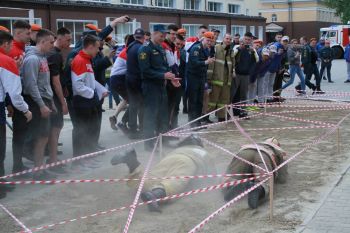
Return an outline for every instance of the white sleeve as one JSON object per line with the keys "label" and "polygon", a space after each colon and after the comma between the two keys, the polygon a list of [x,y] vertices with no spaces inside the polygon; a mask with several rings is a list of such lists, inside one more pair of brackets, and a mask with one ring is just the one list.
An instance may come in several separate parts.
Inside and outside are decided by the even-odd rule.
{"label": "white sleeve", "polygon": [[28,110],[28,106],[26,102],[24,100],[21,94],[22,92],[21,80],[19,76],[5,69],[1,68],[0,69],[0,75],[1,83],[5,91],[5,93],[8,93],[11,99],[13,106],[17,109],[22,112],[27,112]]}
{"label": "white sleeve", "polygon": [[95,86],[96,90],[99,100],[102,100],[102,96],[104,92],[105,93],[109,91],[103,86],[95,80]]}
{"label": "white sleeve", "polygon": [[74,95],[78,95],[83,97],[89,99],[93,98],[94,94],[94,90],[86,85],[85,82],[86,77],[87,73],[83,73],[80,75],[75,74],[72,70],[71,74],[73,93]]}

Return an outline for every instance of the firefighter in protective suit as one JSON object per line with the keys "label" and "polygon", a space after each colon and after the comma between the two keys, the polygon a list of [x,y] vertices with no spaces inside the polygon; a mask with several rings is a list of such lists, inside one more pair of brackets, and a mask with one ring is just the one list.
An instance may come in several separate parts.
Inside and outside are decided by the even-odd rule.
{"label": "firefighter in protective suit", "polygon": [[[193,136],[190,136],[179,142],[176,149],[172,151],[150,170],[148,177],[158,177],[187,176],[203,174],[215,174],[214,164],[211,160],[200,139]],[[189,185],[190,181],[189,179],[170,179],[166,180],[145,180],[143,191],[140,198],[144,201],[154,200],[178,193],[184,192]],[[144,172],[143,168],[137,158],[136,150],[132,149],[121,154],[117,154],[112,158],[111,163],[113,165],[124,163],[128,166],[129,170],[128,178],[130,179],[141,178]],[[153,202],[148,205],[149,211],[161,212],[158,202]],[[137,188],[139,181],[128,181],[128,187]]]}
{"label": "firefighter in protective suit", "polygon": [[[286,153],[280,146],[278,140],[274,138],[270,138],[258,144],[259,149],[269,171],[273,170],[285,161],[286,157]],[[263,168],[266,168],[255,145],[243,145],[237,155],[246,160]],[[251,209],[256,209],[261,201],[262,201],[269,195],[269,185],[267,181],[265,183],[249,193],[248,196],[248,204]],[[234,158],[228,167],[226,173],[229,174],[254,173],[262,173],[262,170],[252,166],[235,158]],[[229,201],[231,200],[246,190],[254,186],[255,183],[258,183],[267,177],[262,177],[250,182],[249,182],[226,188],[223,191],[225,201]],[[274,174],[274,180],[278,183],[286,183],[288,173],[287,170],[287,166],[285,165]],[[248,178],[244,177],[235,176],[227,179],[226,182],[230,182],[236,179]]]}
{"label": "firefighter in protective suit", "polygon": [[[215,46],[215,62],[209,65],[208,70],[208,83],[212,85],[212,90],[210,94],[209,102],[209,106],[208,110],[211,111],[224,106],[230,103],[230,95],[231,81],[234,59],[232,55],[231,42],[232,38],[230,34],[226,34],[224,37],[223,42]],[[222,109],[222,110],[218,112],[218,116],[219,122],[225,120],[226,109]]]}

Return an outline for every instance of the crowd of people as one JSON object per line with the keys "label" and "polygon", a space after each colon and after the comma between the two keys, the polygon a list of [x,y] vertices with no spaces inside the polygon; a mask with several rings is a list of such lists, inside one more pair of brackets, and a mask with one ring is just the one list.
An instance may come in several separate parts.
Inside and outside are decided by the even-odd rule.
{"label": "crowd of people", "polygon": [[[56,33],[21,20],[14,22],[12,35],[6,27],[0,27],[0,166],[0,177],[5,174],[4,165],[6,146],[6,120],[5,107],[12,120],[12,128],[13,174],[28,169],[21,160],[25,157],[33,161],[35,167],[58,161],[57,150],[60,133],[63,126],[63,116],[69,114],[73,126],[72,135],[73,155],[77,156],[104,149],[99,143],[103,110],[103,99],[111,94],[118,104],[115,114],[109,118],[112,129],[119,129],[131,139],[151,138],[178,127],[178,117],[182,99],[183,113],[188,114],[188,119],[193,127],[213,122],[208,115],[199,121],[195,119],[226,105],[244,102],[255,103],[282,101],[281,92],[293,83],[297,74],[301,82],[295,87],[298,95],[305,95],[307,85],[314,93],[322,94],[321,81],[326,69],[328,82],[332,82],[331,71],[333,56],[329,41],[303,37],[299,41],[277,33],[274,43],[266,44],[248,32],[243,35],[224,33],[222,42],[217,42],[221,31],[214,29],[210,31],[204,25],[199,27],[197,36],[187,38],[186,30],[175,25],[155,25],[152,33],[145,31],[141,28],[136,29],[133,35],[127,35],[122,46],[118,46],[110,35],[117,24],[127,23],[130,19],[127,15],[117,18],[102,30],[91,24],[87,24],[81,38],[66,57],[62,52],[70,48],[72,37],[70,30],[66,28],[59,28]],[[33,179],[38,180],[54,179],[56,175],[65,172],[62,167],[56,166],[47,170],[34,172]],[[240,117],[247,117],[247,111],[255,109],[235,108],[234,115]],[[74,166],[93,166],[96,161],[89,159],[82,162],[74,162]],[[345,52],[349,75],[346,82],[350,82],[350,45]],[[216,113],[218,121],[224,121],[227,113],[223,110]],[[145,150],[152,150],[156,140],[145,141]],[[283,85],[283,80],[289,71],[291,77]],[[125,110],[120,123],[117,116]],[[311,76],[315,77],[316,82],[312,83]],[[45,162],[45,154],[49,155]],[[9,190],[14,187],[6,186]],[[166,138],[164,143],[171,139]]]}

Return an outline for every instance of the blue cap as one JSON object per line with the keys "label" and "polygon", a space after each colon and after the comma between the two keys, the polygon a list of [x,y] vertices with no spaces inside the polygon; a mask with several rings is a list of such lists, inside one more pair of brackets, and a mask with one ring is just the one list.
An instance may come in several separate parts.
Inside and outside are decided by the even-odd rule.
{"label": "blue cap", "polygon": [[153,26],[154,32],[158,31],[164,33],[166,33],[167,32],[166,27],[165,25],[161,24],[157,24]]}

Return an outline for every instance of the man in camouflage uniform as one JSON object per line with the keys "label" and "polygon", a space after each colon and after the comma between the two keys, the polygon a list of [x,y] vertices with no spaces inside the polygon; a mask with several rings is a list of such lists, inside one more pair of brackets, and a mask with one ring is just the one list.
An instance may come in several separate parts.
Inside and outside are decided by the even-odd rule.
{"label": "man in camouflage uniform", "polygon": [[[150,170],[148,177],[158,177],[189,176],[215,173],[215,169],[211,160],[200,139],[192,136],[191,136],[178,143],[177,148],[171,152]],[[149,201],[184,192],[190,183],[190,179],[183,179],[151,180],[147,179],[145,182],[141,198],[144,201]],[[129,167],[129,173],[127,178],[132,179],[138,179],[142,177],[144,170],[137,158],[136,150],[132,149],[121,154],[118,154],[112,158],[111,163],[113,165],[124,163]],[[148,205],[149,210],[152,211],[160,212],[160,210],[158,202],[153,202]],[[128,186],[134,188],[138,188],[139,181],[128,181]]]}
{"label": "man in camouflage uniform", "polygon": [[[227,33],[224,37],[223,42],[215,46],[215,62],[209,65],[208,72],[208,83],[212,85],[212,92],[210,93],[209,106],[209,111],[212,111],[218,108],[220,108],[230,103],[230,91],[231,81],[234,59],[233,59],[230,47],[232,39],[231,35]],[[224,121],[225,119],[226,110],[224,108],[218,112],[218,117],[219,121]]]}
{"label": "man in camouflage uniform", "polygon": [[[279,142],[274,137],[257,144],[257,145],[269,171],[273,170],[285,161],[286,157],[286,153],[280,146]],[[262,160],[256,145],[243,145],[237,155],[240,157],[263,168],[265,168],[264,162]],[[236,158],[234,158],[228,167],[226,173],[229,174],[256,173],[261,173],[263,171]],[[262,201],[268,196],[269,190],[269,184],[266,182],[248,194],[248,204],[251,209],[256,209],[261,201]],[[255,183],[252,181],[234,186],[227,187],[223,191],[225,201],[229,201],[231,200],[246,190],[254,186],[254,184],[263,180],[267,177],[262,177],[255,180]],[[287,166],[285,165],[274,174],[274,180],[278,183],[286,183],[288,173],[287,170]],[[230,182],[236,179],[242,179],[247,177],[234,176],[227,179],[226,182]]]}

